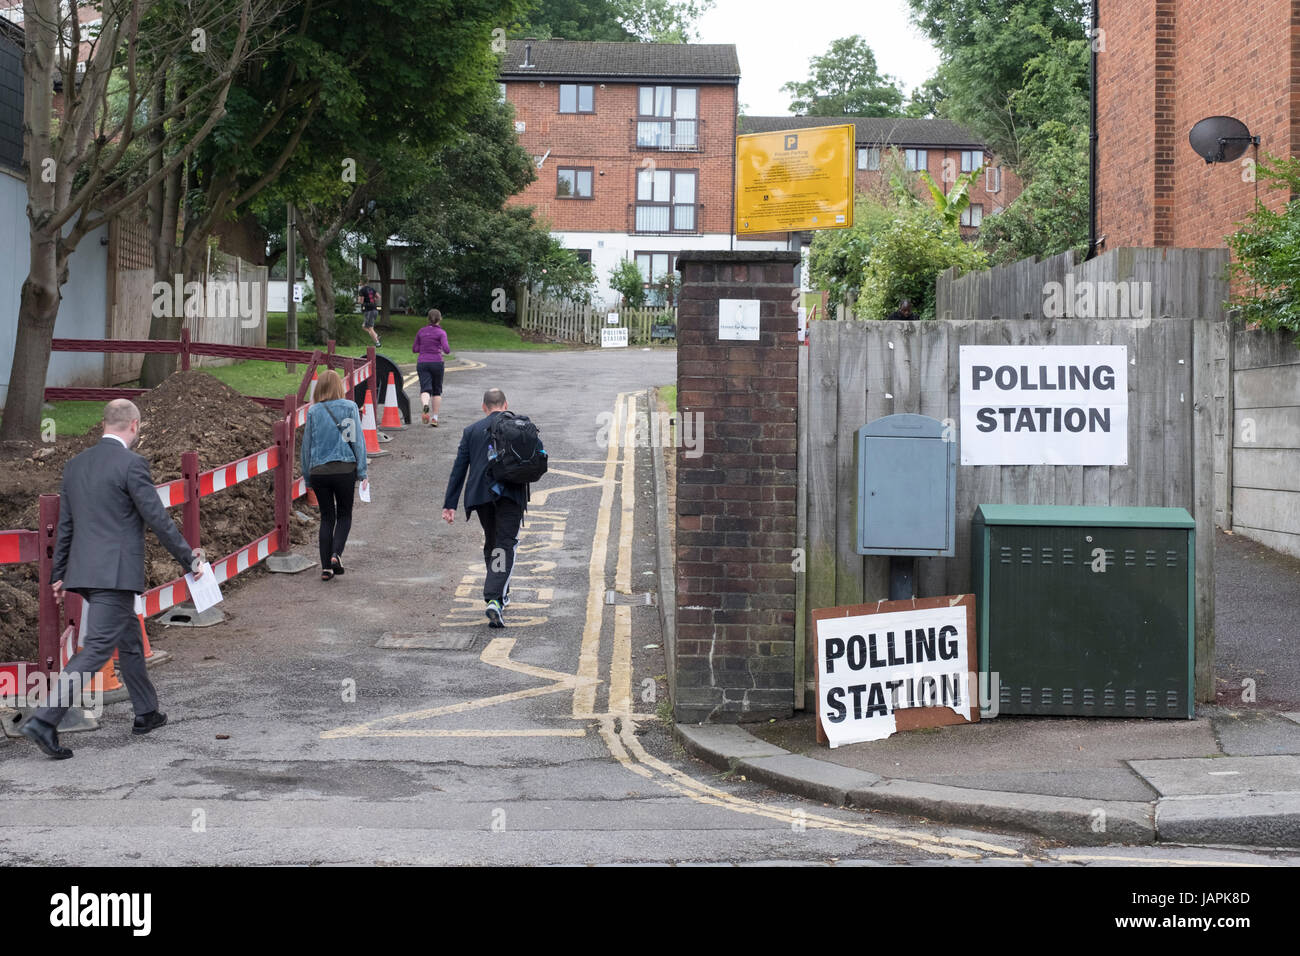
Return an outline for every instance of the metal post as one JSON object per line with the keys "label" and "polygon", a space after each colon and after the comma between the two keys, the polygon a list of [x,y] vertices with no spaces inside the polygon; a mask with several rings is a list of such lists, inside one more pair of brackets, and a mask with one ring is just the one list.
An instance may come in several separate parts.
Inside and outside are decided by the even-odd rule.
{"label": "metal post", "polygon": [[907,600],[915,597],[915,558],[902,556],[890,556],[890,573],[889,600]]}
{"label": "metal post", "polygon": [[182,528],[184,537],[192,549],[198,549],[200,545],[200,525],[199,506],[200,496],[198,456],[196,452],[187,452],[182,454],[182,479],[185,483],[186,499],[182,507]]}
{"label": "metal post", "polygon": [[296,272],[296,244],[295,240],[296,220],[296,211],[293,203],[288,203],[287,209],[286,253],[287,257],[287,308],[286,331],[286,347],[295,351],[298,347],[297,311],[294,295]]}
{"label": "metal post", "polygon": [[38,559],[38,655],[37,666],[45,673],[57,672],[59,659],[58,643],[60,631],[59,608],[50,588],[54,549],[56,544],[60,502],[60,495],[39,495],[38,516],[40,537]]}
{"label": "metal post", "polygon": [[274,482],[276,545],[276,554],[287,554],[290,550],[289,529],[289,513],[291,508],[292,484],[292,444],[287,438],[289,431],[289,421],[284,418],[275,423],[273,430],[274,442],[278,452],[278,462],[275,472]]}

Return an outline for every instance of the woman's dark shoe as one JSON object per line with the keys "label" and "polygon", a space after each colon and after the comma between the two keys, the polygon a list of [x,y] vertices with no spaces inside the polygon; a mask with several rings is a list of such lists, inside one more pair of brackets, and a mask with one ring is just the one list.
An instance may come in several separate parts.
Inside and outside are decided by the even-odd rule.
{"label": "woman's dark shoe", "polygon": [[166,724],[168,719],[166,714],[155,710],[149,713],[136,716],[133,723],[132,733],[136,735],[146,734]]}
{"label": "woman's dark shoe", "polygon": [[321,573],[320,577],[322,581],[327,581],[331,580],[334,575],[333,571],[328,569],[324,569]]}
{"label": "woman's dark shoe", "polygon": [[67,759],[73,757],[73,751],[60,745],[56,728],[41,720],[31,717],[20,729],[20,733],[32,740],[45,754],[55,759]]}
{"label": "woman's dark shoe", "polygon": [[345,570],[341,563],[341,559],[337,554],[331,558],[331,567],[334,575],[343,575]]}

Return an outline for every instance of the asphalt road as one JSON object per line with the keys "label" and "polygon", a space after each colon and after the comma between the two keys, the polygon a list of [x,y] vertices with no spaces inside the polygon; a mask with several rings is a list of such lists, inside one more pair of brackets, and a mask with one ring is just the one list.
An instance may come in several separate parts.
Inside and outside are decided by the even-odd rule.
{"label": "asphalt road", "polygon": [[[101,730],[64,738],[77,751],[73,761],[50,762],[25,741],[0,741],[0,862],[59,864],[593,864],[616,863],[976,864],[1281,862],[1270,854],[1193,848],[1052,848],[1034,840],[831,808],[774,793],[686,758],[657,715],[666,682],[658,615],[644,595],[655,590],[650,448],[620,440],[614,412],[647,409],[644,389],[675,380],[672,351],[489,353],[464,356],[476,367],[448,372],[441,428],[412,425],[384,446],[391,454],[372,463],[373,504],[359,505],[344,576],[325,584],[314,569],[292,577],[261,572],[230,596],[227,623],[203,630],[172,628],[157,645],[174,656],[153,672],[170,725],[146,738],[131,737],[128,703],[108,705]],[[442,496],[461,428],[479,417],[482,391],[502,386],[514,408],[538,420],[553,465],[536,487],[524,529],[505,631],[489,631],[482,613],[481,535],[476,521],[441,522]]]}

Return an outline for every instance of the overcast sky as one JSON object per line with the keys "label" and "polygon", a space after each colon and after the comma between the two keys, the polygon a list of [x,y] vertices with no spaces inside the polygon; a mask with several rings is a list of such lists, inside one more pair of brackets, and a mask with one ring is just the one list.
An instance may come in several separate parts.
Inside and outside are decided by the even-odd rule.
{"label": "overcast sky", "polygon": [[701,18],[698,26],[701,43],[733,43],[737,46],[741,69],[740,100],[750,115],[787,115],[790,97],[779,90],[786,81],[807,79],[810,58],[826,52],[834,38],[862,34],[875,53],[880,71],[902,80],[905,96],[929,78],[938,64],[938,53],[909,21],[910,5],[904,0],[716,0],[715,7]]}

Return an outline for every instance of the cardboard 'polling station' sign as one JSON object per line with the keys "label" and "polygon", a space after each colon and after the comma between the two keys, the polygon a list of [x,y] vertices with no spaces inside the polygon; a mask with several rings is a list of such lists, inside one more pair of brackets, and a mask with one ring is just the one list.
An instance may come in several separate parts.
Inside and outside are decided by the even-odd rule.
{"label": "cardboard 'polling station' sign", "polygon": [[1128,444],[1128,363],[1126,346],[960,346],[960,441],[962,465],[1127,465]]}
{"label": "cardboard 'polling station' sign", "polygon": [[815,610],[813,614],[817,651],[817,686],[818,740],[832,746],[881,739],[896,732],[979,720],[978,681],[971,668],[976,656],[973,595],[879,602],[875,604]]}

